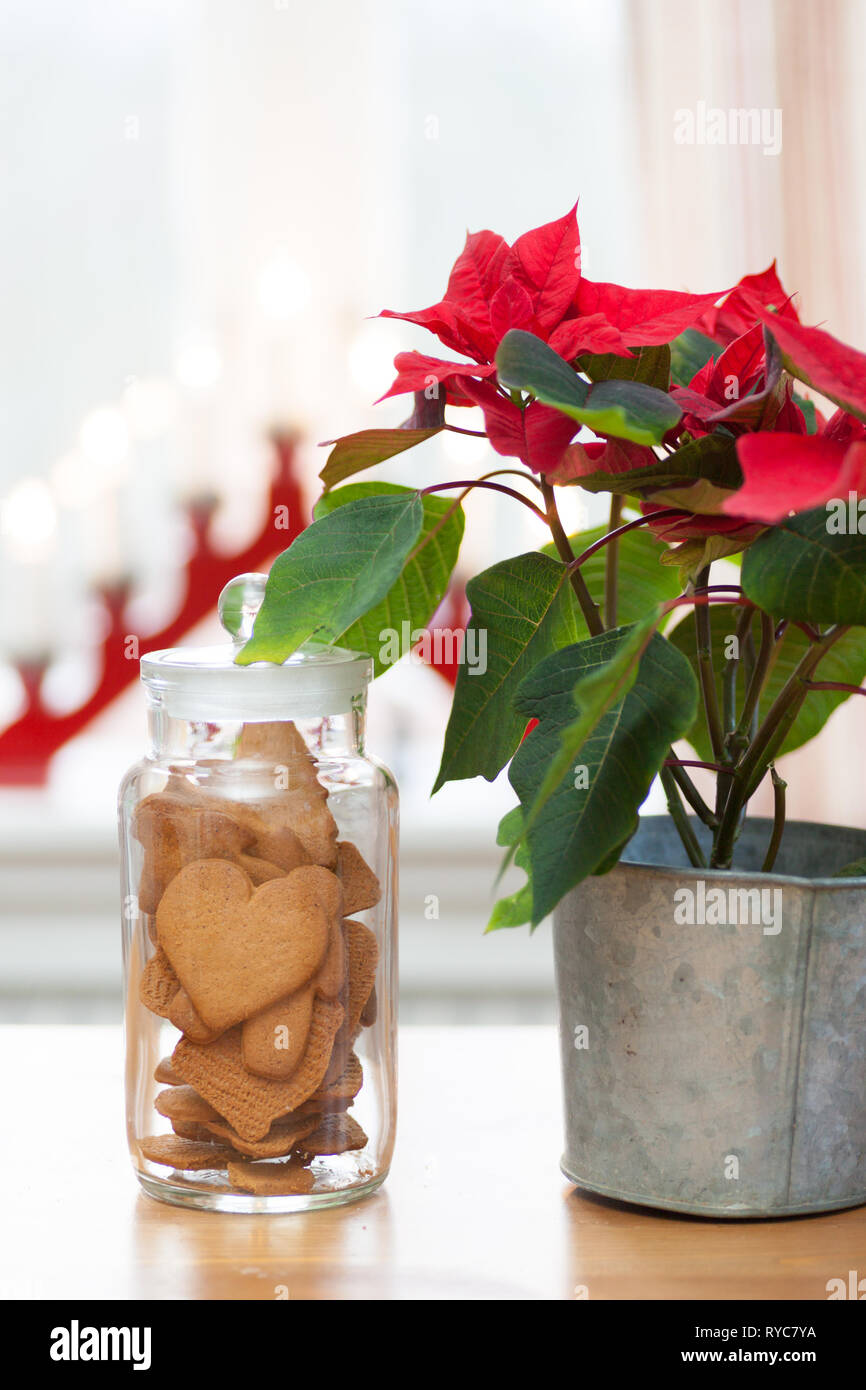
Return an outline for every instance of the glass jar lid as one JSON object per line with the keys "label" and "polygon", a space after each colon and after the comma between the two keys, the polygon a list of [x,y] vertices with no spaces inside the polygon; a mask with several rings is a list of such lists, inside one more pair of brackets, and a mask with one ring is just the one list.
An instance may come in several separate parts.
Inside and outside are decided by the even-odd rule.
{"label": "glass jar lid", "polygon": [[171,648],[146,654],[140,661],[141,681],[169,716],[198,721],[235,719],[250,722],[335,715],[349,711],[372,679],[373,663],[365,654],[309,640],[282,664],[259,662],[244,666],[236,664],[235,657],[252,632],[255,617],[263,599],[267,575],[245,573],[229,582],[219,596],[219,618],[232,640],[216,646]]}

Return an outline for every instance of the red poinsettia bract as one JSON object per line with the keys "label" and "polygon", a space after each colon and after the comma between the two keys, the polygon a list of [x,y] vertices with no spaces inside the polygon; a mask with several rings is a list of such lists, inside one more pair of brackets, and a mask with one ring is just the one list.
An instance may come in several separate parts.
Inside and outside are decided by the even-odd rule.
{"label": "red poinsettia bract", "polygon": [[425,390],[444,390],[446,403],[456,405],[476,404],[481,408],[492,447],[500,454],[517,457],[536,472],[553,473],[578,427],[567,415],[536,402],[523,409],[497,383],[494,364],[497,347],[508,330],[516,328],[535,334],[569,362],[586,353],[611,353],[629,358],[632,347],[665,344],[706,312],[719,299],[719,292],[697,295],[676,291],[631,290],[616,284],[589,282],[581,273],[579,232],[575,206],[564,217],[523,234],[510,247],[503,237],[487,230],[467,235],[466,243],[451,272],[443,299],[426,309],[403,312],[383,310],[383,316],[418,324],[432,332],[445,347],[467,359],[462,361],[406,351],[395,358],[397,376],[385,396]]}
{"label": "red poinsettia bract", "polygon": [[754,313],[769,328],[784,358],[810,386],[842,404],[818,434],[809,435],[777,429],[743,436],[737,442],[738,457],[744,476],[743,486],[725,502],[723,511],[767,523],[777,523],[791,513],[809,510],[850,494],[866,495],[866,355],[851,348],[824,331],[767,312],[761,304],[751,300]]}

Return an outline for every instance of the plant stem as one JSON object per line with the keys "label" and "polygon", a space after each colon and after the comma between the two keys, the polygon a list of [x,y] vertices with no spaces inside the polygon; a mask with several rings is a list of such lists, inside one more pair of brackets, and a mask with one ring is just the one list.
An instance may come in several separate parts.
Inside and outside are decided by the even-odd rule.
{"label": "plant stem", "polygon": [[441,491],[445,491],[455,488],[462,488],[467,492],[477,487],[491,489],[509,496],[525,505],[542,521],[547,522],[547,516],[529,499],[525,497],[514,489],[482,478],[482,479],[461,480],[433,485],[420,490],[421,497]]}
{"label": "plant stem", "polygon": [[675,508],[668,508],[649,516],[642,516],[634,519],[618,527],[613,531],[609,531],[588,547],[573,561],[573,566],[578,569],[592,556],[601,549],[617,541],[620,536],[638,527],[648,525],[650,521],[665,515],[681,515],[681,509]]}
{"label": "plant stem", "polygon": [[[743,649],[751,640],[751,628],[754,609],[746,607],[739,616],[736,629],[736,655],[730,659],[723,676],[724,718],[725,735],[724,746],[727,763],[731,765],[737,761],[748,745],[748,737],[742,736],[736,726],[736,683]],[[733,780],[728,766],[719,772],[716,789],[716,812],[720,822],[730,793]],[[748,685],[749,674],[747,670],[746,677]]]}
{"label": "plant stem", "polygon": [[509,475],[518,477],[532,484],[536,489],[541,490],[541,485],[538,478],[534,475],[523,470],[514,468],[501,468],[493,470],[482,475],[479,481],[483,481],[501,476]]}
{"label": "plant stem", "polygon": [[826,681],[808,681],[806,684],[810,690],[819,690],[844,692],[854,694],[866,695],[866,688],[852,684],[842,682]]}
{"label": "plant stem", "polygon": [[724,668],[722,678],[722,726],[726,750],[729,735],[733,732],[736,722],[736,694],[737,662],[732,658],[728,658]]}
{"label": "plant stem", "polygon": [[[700,604],[695,610],[698,668],[708,731],[714,760],[724,762],[724,741],[713,669],[711,627],[708,606]],[[696,596],[709,582],[710,566],[706,566],[698,575],[694,588]]]}
{"label": "plant stem", "polygon": [[762,872],[769,873],[773,868],[785,828],[785,795],[787,784],[778,774],[773,763],[770,768],[774,792],[774,817],[772,834],[762,867]]}
{"label": "plant stem", "polygon": [[[491,471],[474,480],[472,486],[467,485],[461,493],[435,523],[418,542],[407,559],[411,560],[431,542],[439,531],[449,522],[451,518],[460,508],[465,498],[474,486],[486,483],[490,479],[504,475],[514,475],[532,483],[537,488],[541,488],[538,480],[532,475],[517,469],[504,468]],[[452,485],[443,485],[443,491]],[[424,491],[430,491],[436,489],[428,489]]]}
{"label": "plant stem", "polygon": [[744,756],[739,767],[743,781],[743,790],[747,798],[756,789],[769,763],[773,759],[797,716],[809,689],[808,680],[819,662],[836,641],[847,631],[847,627],[835,626],[807,651],[772,706],[757,736]]}
{"label": "plant stem", "polygon": [[809,691],[809,679],[822,658],[849,627],[838,625],[833,627],[805,653],[773,703],[755,737],[734,770],[735,782],[727,801],[711,862],[713,867],[730,868],[740,813],[761,781],[769,763],[774,760],[798,714]]}
{"label": "plant stem", "polygon": [[705,802],[686,771],[684,765],[674,758],[671,749],[671,760],[666,759],[664,766],[670,769],[672,775],[685,799],[705,825],[712,829],[717,829],[719,822],[715,814]]}
{"label": "plant stem", "polygon": [[610,507],[608,532],[610,536],[610,543],[607,547],[605,558],[605,623],[608,628],[614,628],[617,624],[618,590],[618,560],[619,542],[617,530],[620,524],[623,506],[622,494],[612,493]]}
{"label": "plant stem", "polygon": [[[732,598],[728,596],[705,591],[700,593],[687,593],[665,603],[662,609],[663,616],[682,606],[706,607],[713,604],[722,604],[744,608],[754,609],[755,605],[749,600],[745,598]],[[722,586],[708,586],[712,590]]]}
{"label": "plant stem", "polygon": [[[736,732],[736,737],[748,737],[750,732],[754,715],[758,711],[760,698],[775,646],[775,629],[772,617],[761,611],[761,644],[759,653],[755,661]],[[750,624],[746,637],[752,632]]]}
{"label": "plant stem", "polygon": [[542,475],[541,488],[547,510],[545,519],[549,527],[560,558],[569,566],[569,576],[572,587],[591,635],[600,635],[605,629],[599,610],[592,597],[578,567],[574,566],[575,555],[561,522],[556,505],[554,489]]}
{"label": "plant stem", "polygon": [[735,727],[726,736],[726,748],[735,761],[745,749],[745,741],[740,746],[736,728],[736,682],[742,657],[743,648],[751,631],[754,609],[744,609],[739,616],[736,629],[736,655],[731,663],[733,681],[731,696],[734,713]]}
{"label": "plant stem", "polygon": [[746,634],[751,628],[753,610],[745,609],[739,616],[735,635],[736,639],[735,654],[727,662],[723,679],[723,719],[725,730],[725,743],[726,751],[730,751],[731,736],[736,729],[736,688],[740,662],[740,653]]}
{"label": "plant stem", "polygon": [[672,768],[663,765],[659,775],[666,794],[668,810],[679,834],[693,867],[706,867],[706,861],[682,804]]}
{"label": "plant stem", "polygon": [[724,765],[696,759],[681,759],[671,756],[665,760],[666,764],[672,766],[701,768],[718,773],[726,770]]}

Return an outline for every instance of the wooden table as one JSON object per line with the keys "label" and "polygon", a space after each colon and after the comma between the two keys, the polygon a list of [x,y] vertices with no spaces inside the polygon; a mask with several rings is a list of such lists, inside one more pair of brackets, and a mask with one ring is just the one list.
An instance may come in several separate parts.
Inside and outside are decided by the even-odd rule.
{"label": "wooden table", "polygon": [[3,1201],[0,1295],[6,1298],[273,1299],[282,1285],[294,1299],[644,1299],[826,1299],[826,1282],[856,1269],[866,1277],[866,1208],[811,1218],[770,1222],[724,1223],[653,1214],[578,1193],[558,1173],[561,1144],[558,1058],[554,1031],[546,1028],[407,1028],[401,1033],[400,1116],[395,1164],[385,1186],[368,1200],[337,1209],[280,1217],[223,1215],[174,1209],[141,1194],[128,1162],[124,1141],[119,1031],[107,1027],[0,1027],[6,1133],[0,1152]]}

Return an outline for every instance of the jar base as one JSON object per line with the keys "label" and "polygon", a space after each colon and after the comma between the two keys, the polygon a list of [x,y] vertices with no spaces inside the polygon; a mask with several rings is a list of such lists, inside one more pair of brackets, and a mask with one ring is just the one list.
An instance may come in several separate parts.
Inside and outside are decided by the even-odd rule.
{"label": "jar base", "polygon": [[256,1195],[217,1189],[209,1190],[199,1187],[195,1188],[138,1171],[136,1175],[141,1186],[148,1195],[170,1205],[193,1209],[228,1213],[285,1215],[341,1205],[359,1200],[374,1193],[384,1181],[386,1172],[348,1187],[302,1194],[280,1195]]}

